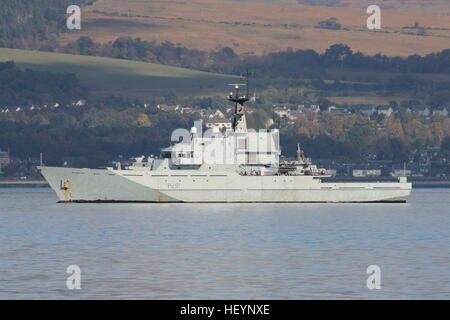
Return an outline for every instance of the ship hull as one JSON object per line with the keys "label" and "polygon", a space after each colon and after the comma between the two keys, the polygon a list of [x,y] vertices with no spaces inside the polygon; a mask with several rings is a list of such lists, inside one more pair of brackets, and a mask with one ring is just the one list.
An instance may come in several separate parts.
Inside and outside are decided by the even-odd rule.
{"label": "ship hull", "polygon": [[146,171],[112,170],[108,169],[83,169],[52,167],[41,167],[41,172],[55,192],[60,202],[140,202],[163,203],[179,202],[202,203],[230,203],[234,202],[243,203],[359,203],[382,202],[405,202],[411,191],[411,183],[405,182],[348,183],[331,183],[321,182],[321,178],[310,176],[242,176],[232,172],[209,173],[180,171],[169,173]]}

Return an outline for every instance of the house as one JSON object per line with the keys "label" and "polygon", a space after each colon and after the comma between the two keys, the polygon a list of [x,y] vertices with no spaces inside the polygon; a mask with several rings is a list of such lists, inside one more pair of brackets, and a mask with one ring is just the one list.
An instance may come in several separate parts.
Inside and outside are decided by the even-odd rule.
{"label": "house", "polygon": [[310,105],[309,110],[309,112],[314,113],[319,113],[320,111],[320,106],[318,105]]}
{"label": "house", "polygon": [[369,117],[373,116],[376,112],[376,110],[374,106],[369,104],[365,105],[363,105],[357,106],[357,112],[368,117]]}
{"label": "house", "polygon": [[332,112],[331,111],[339,109],[339,108],[333,105],[331,107],[330,105],[327,109],[328,112]]}
{"label": "house", "polygon": [[180,111],[183,114],[191,114],[195,112],[195,110],[191,107],[182,107]]}
{"label": "house", "polygon": [[[79,100],[75,102],[74,101],[73,105],[78,107],[82,107],[86,105],[86,100]],[[59,107],[59,104],[58,105]]]}
{"label": "house", "polygon": [[285,106],[283,107],[276,107],[273,112],[281,118],[288,118],[290,115],[291,110]]}
{"label": "house", "polygon": [[248,107],[245,108],[246,114],[250,115],[256,112],[256,109]]}
{"label": "house", "polygon": [[352,176],[355,177],[377,177],[381,176],[381,170],[379,169],[353,169],[352,172]]}
{"label": "house", "polygon": [[410,109],[408,109],[407,112],[413,112],[418,114],[424,117],[429,117],[431,115],[431,111],[429,107],[425,106],[417,106]]}
{"label": "house", "polygon": [[440,108],[438,108],[432,111],[432,115],[435,116],[441,116],[448,117],[448,111],[446,107]]}
{"label": "house", "polygon": [[347,108],[342,108],[334,106],[331,106],[326,110],[330,113],[334,115],[346,115],[350,114],[350,113]]}
{"label": "house", "polygon": [[175,111],[179,110],[180,107],[178,105],[176,106],[170,106],[166,104],[158,104],[157,106],[157,110],[158,108],[159,110],[168,112],[169,111]]}
{"label": "house", "polygon": [[396,177],[411,176],[412,172],[411,170],[399,169],[393,169],[392,173],[391,171],[391,176]]}
{"label": "house", "polygon": [[298,111],[299,110],[295,110],[291,111],[288,118],[290,119],[288,120],[294,121],[298,120],[303,114],[304,116],[304,112]]}
{"label": "house", "polygon": [[11,161],[10,156],[10,152],[8,151],[1,151],[1,148],[0,151],[0,169],[3,166],[8,165],[10,162]]}
{"label": "house", "polygon": [[314,105],[312,104],[308,106],[302,105],[298,105],[297,110],[303,112],[312,113],[316,113],[320,112],[320,106],[318,105]]}
{"label": "house", "polygon": [[214,112],[213,117],[221,118],[219,119],[224,119],[225,117],[225,116],[222,111],[221,111],[218,109]]}
{"label": "house", "polygon": [[232,124],[231,120],[224,118],[214,117],[212,118],[207,118],[205,121],[205,125],[206,127],[211,129],[215,128],[222,129],[230,129],[232,128]]}
{"label": "house", "polygon": [[202,117],[208,119],[217,118],[224,119],[225,117],[225,115],[218,109],[214,110],[202,110],[200,113]]}
{"label": "house", "polygon": [[394,110],[389,106],[379,106],[376,111],[378,115],[384,115],[386,118],[391,116],[394,112]]}

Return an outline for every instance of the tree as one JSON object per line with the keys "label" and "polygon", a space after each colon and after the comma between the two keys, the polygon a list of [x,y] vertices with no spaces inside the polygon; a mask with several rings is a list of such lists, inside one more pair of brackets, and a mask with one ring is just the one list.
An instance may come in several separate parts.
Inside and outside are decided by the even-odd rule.
{"label": "tree", "polygon": [[145,113],[140,113],[137,120],[137,125],[140,127],[149,127],[151,126],[151,122],[148,116],[149,115],[143,114]]}
{"label": "tree", "polygon": [[17,0],[13,1],[2,1],[2,7],[0,11],[0,37],[6,46],[19,46],[25,48],[37,48],[46,43],[51,43],[53,37],[61,32],[65,32],[68,28],[65,28],[65,20],[61,14],[66,11],[68,6],[72,4],[82,6],[91,4],[96,0],[42,0],[36,1]]}
{"label": "tree", "polygon": [[93,54],[94,44],[94,42],[90,37],[84,36],[82,37],[81,37],[77,40],[77,44],[79,48],[79,53],[82,55],[89,55]]}
{"label": "tree", "polygon": [[441,153],[448,159],[450,159],[450,136],[447,136],[447,137],[443,139],[440,147]]}
{"label": "tree", "polygon": [[329,29],[336,30],[340,30],[342,27],[340,23],[339,24],[338,19],[333,17],[323,21],[320,21],[317,26],[317,28]]}
{"label": "tree", "polygon": [[339,44],[335,44],[329,47],[326,51],[324,57],[325,61],[328,61],[335,65],[339,65],[342,69],[344,67],[344,63],[345,59],[352,55],[353,52],[352,52],[351,48],[347,45],[341,43]]}
{"label": "tree", "polygon": [[24,71],[20,70],[13,61],[12,62],[0,63],[0,105],[5,106],[17,106],[31,104],[69,103],[75,100],[86,99],[88,92],[86,88],[81,87],[79,80],[74,74],[63,74],[39,71],[35,71],[28,69]]}

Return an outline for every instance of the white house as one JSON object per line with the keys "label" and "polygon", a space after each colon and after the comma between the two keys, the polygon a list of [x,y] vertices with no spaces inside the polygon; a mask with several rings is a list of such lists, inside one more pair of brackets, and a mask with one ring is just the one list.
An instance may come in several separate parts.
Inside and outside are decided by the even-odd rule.
{"label": "white house", "polygon": [[320,112],[320,106],[318,105],[314,105],[312,104],[308,106],[302,105],[298,105],[298,106],[297,110],[303,112],[316,113]]}
{"label": "white house", "polygon": [[431,111],[429,107],[425,106],[417,106],[412,108],[411,112],[414,112],[420,115],[425,117],[429,117],[431,115]]}
{"label": "white house", "polygon": [[391,106],[381,106],[377,108],[377,114],[380,115],[385,115],[383,116],[387,117],[391,116],[394,111]]}
{"label": "white house", "polygon": [[281,118],[288,118],[290,115],[291,110],[285,106],[283,107],[278,107],[274,109],[274,113],[280,117]]}
{"label": "white house", "polygon": [[440,108],[433,110],[432,114],[435,116],[441,116],[448,117],[448,111],[446,107],[442,107],[444,108]]}
{"label": "white house", "polygon": [[361,105],[357,110],[357,112],[364,115],[368,117],[370,117],[376,113],[376,110],[374,106],[372,105]]}
{"label": "white house", "polygon": [[411,170],[397,169],[393,169],[392,173],[391,171],[391,176],[395,177],[410,176],[411,176],[412,171]]}
{"label": "white house", "polygon": [[353,177],[377,177],[381,176],[381,170],[379,169],[354,169],[352,172]]}

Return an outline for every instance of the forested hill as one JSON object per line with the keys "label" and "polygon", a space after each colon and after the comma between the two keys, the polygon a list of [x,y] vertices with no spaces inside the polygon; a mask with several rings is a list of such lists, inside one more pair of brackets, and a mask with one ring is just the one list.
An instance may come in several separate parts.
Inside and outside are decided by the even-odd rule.
{"label": "forested hill", "polygon": [[1,7],[0,14],[0,46],[13,46],[30,47],[37,43],[42,43],[42,41],[56,41],[56,35],[66,30],[64,27],[66,22],[65,17],[67,7],[73,4],[83,6],[92,4],[96,0],[2,0],[0,3]]}
{"label": "forested hill", "polygon": [[6,106],[13,107],[36,104],[40,105],[54,103],[67,104],[78,100],[87,98],[88,93],[86,88],[81,87],[80,82],[74,74],[62,73],[55,73],[40,71],[33,71],[28,69],[23,71],[19,69],[13,61],[2,63],[0,61],[0,105],[4,110]]}

